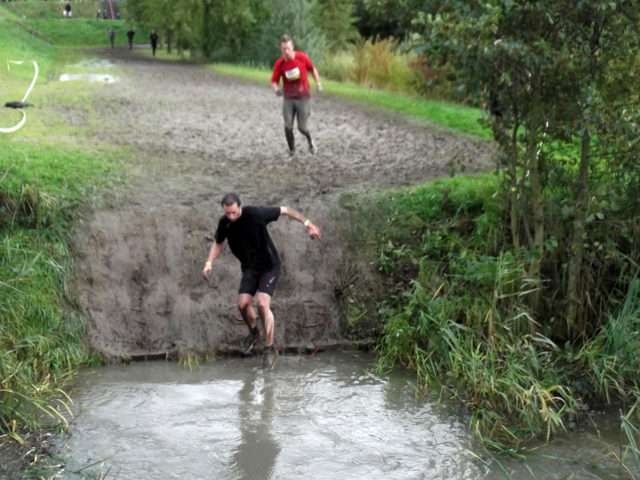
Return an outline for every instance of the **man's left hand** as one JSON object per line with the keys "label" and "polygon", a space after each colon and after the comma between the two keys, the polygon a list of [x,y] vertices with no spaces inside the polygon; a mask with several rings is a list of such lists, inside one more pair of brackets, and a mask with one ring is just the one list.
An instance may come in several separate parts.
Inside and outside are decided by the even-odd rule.
{"label": "man's left hand", "polygon": [[307,227],[307,231],[311,238],[314,239],[320,239],[321,237],[321,232],[319,228],[311,222]]}

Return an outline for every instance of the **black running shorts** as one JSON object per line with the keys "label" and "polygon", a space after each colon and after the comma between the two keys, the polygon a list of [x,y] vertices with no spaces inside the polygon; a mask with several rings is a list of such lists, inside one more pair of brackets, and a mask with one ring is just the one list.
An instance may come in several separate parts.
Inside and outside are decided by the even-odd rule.
{"label": "black running shorts", "polygon": [[271,270],[266,272],[262,272],[253,270],[247,270],[243,271],[239,289],[239,294],[247,294],[254,295],[258,292],[266,293],[272,297],[280,274],[280,269],[278,265]]}

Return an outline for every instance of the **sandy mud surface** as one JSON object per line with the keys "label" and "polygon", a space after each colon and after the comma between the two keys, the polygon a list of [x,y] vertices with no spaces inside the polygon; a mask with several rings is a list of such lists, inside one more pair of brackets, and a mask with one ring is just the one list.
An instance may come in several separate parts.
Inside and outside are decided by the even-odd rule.
{"label": "sandy mud surface", "polygon": [[120,53],[106,52],[124,73],[119,82],[103,86],[95,103],[101,126],[98,141],[132,147],[130,185],[112,206],[93,212],[79,223],[75,239],[76,265],[74,288],[89,319],[88,336],[92,347],[110,359],[189,351],[208,352],[233,352],[246,331],[235,305],[240,276],[239,264],[227,247],[215,266],[208,284],[200,274],[221,212],[219,201],[224,192],[238,191],[245,205],[284,205],[299,209],[323,229],[322,241],[311,241],[300,224],[283,218],[271,224],[270,230],[283,261],[282,275],[272,303],[276,321],[276,343],[280,348],[313,350],[343,343],[335,294],[336,272],[343,259],[343,249],[338,227],[342,215],[336,201],[342,193],[381,190],[388,187],[414,184],[449,173],[451,162],[468,164],[467,172],[487,168],[491,148],[488,144],[421,125],[398,116],[362,107],[325,95],[314,95],[310,128],[320,151],[310,156],[298,133],[298,154],[293,159],[287,156],[281,114],[281,99],[274,96],[267,83],[260,85],[214,74],[197,65],[156,61]]}

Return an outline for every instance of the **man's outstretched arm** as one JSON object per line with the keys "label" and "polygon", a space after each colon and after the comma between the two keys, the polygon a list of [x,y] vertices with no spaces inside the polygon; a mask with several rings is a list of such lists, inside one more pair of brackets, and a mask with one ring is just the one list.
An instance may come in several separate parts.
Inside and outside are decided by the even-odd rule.
{"label": "man's outstretched arm", "polygon": [[206,280],[207,279],[212,269],[213,261],[219,256],[223,249],[224,243],[217,243],[215,240],[212,245],[206,262],[204,267],[202,271],[202,274]]}
{"label": "man's outstretched arm", "polygon": [[281,215],[284,215],[291,219],[295,220],[303,224],[306,228],[308,233],[312,239],[321,239],[321,234],[320,229],[301,213],[294,209],[285,206],[281,206]]}

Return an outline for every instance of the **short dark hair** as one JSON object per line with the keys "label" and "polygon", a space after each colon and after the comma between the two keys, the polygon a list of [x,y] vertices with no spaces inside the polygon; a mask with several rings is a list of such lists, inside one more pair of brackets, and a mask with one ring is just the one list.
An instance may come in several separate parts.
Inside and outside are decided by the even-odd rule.
{"label": "short dark hair", "polygon": [[283,34],[280,38],[280,44],[289,42],[293,42],[292,38],[287,34]]}
{"label": "short dark hair", "polygon": [[235,193],[229,192],[231,193],[226,193],[223,197],[221,201],[221,206],[230,206],[234,204],[241,206],[241,201],[238,195]]}

